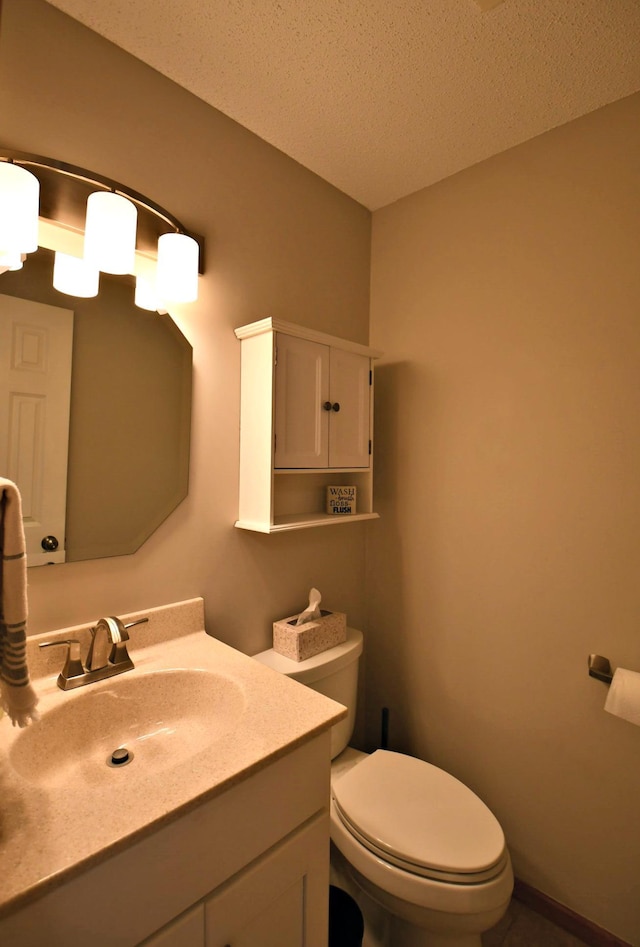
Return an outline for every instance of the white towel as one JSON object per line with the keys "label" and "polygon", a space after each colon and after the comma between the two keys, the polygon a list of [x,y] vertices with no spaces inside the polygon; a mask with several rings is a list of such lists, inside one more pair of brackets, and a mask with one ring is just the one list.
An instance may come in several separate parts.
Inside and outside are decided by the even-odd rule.
{"label": "white towel", "polygon": [[26,628],[28,612],[27,599],[27,569],[21,498],[18,488],[12,481],[0,477],[0,552],[1,558],[0,581],[0,703],[15,725],[23,727],[40,718],[36,709],[38,698],[30,683],[26,657]]}

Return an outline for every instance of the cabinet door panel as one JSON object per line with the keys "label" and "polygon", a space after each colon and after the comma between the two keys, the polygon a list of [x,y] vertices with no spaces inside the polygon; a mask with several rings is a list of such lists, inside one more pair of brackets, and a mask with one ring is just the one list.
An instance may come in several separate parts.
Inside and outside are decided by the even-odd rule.
{"label": "cabinet door panel", "polygon": [[324,813],[276,847],[214,894],[205,904],[205,947],[326,947],[328,936],[327,920],[329,879],[328,815]]}
{"label": "cabinet door panel", "polygon": [[[73,324],[74,313],[70,310],[1,294],[0,300],[0,470],[17,484],[21,492],[28,566],[65,561],[65,529]],[[44,553],[40,542],[47,535],[55,535],[61,543],[55,552]]]}
{"label": "cabinet door panel", "polygon": [[207,940],[207,947],[212,944],[216,947],[269,947],[301,947],[304,942],[304,918],[303,909],[304,887],[301,879],[296,885],[281,893],[261,910],[254,913],[256,906],[253,900],[239,914],[233,936],[226,933],[221,941],[220,936],[214,936],[213,940]]}
{"label": "cabinet door panel", "polygon": [[340,411],[330,411],[329,458],[329,467],[369,467],[370,409],[370,361],[368,357],[337,349],[332,349],[330,367],[330,401],[340,406]]}
{"label": "cabinet door panel", "polygon": [[200,904],[166,926],[143,942],[142,947],[204,947],[204,906]]}
{"label": "cabinet door panel", "polygon": [[328,463],[328,441],[329,413],[321,407],[329,398],[329,347],[295,337],[277,334],[277,362],[275,372],[275,468],[307,468],[326,467]]}

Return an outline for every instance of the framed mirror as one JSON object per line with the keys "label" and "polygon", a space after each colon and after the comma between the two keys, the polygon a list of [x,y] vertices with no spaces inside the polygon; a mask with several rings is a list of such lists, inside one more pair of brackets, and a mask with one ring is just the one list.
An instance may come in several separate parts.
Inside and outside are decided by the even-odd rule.
{"label": "framed mirror", "polygon": [[[4,406],[6,435],[0,445],[0,472],[17,482],[25,503],[25,531],[34,534],[28,565],[75,561],[131,554],[139,548],[188,493],[192,378],[192,348],[169,315],[159,315],[134,306],[134,277],[101,275],[99,296],[87,300],[61,294],[52,287],[53,251],[40,247],[19,271],[0,274],[0,295],[18,300],[38,304],[37,315],[50,307],[70,313],[72,346],[69,358],[48,343],[26,310],[22,324],[39,330],[28,335],[25,350],[42,366],[70,371],[66,484],[58,485],[66,500],[63,537],[51,532],[42,516],[45,488],[52,486],[54,465],[46,459],[44,444],[46,426],[27,409],[24,432],[20,433],[18,408]],[[0,373],[8,372],[19,348],[14,340],[18,329],[4,327],[5,337],[14,341],[2,346]],[[0,308],[0,318],[5,319],[13,307],[9,304]],[[43,351],[38,353],[37,338],[42,339]],[[52,440],[64,441],[64,435],[58,434]]]}

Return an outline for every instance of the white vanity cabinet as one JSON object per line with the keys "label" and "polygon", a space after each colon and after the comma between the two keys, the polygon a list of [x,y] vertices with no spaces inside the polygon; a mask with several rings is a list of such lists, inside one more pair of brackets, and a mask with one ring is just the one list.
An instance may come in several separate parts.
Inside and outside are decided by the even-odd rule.
{"label": "white vanity cabinet", "polygon": [[[266,319],[235,330],[241,342],[240,493],[238,527],[267,533],[374,518],[372,502],[373,476],[373,361],[382,354],[371,348],[274,319]],[[356,486],[356,514],[326,514],[326,486]]]}
{"label": "white vanity cabinet", "polygon": [[144,947],[203,947],[205,935],[204,904],[200,904],[186,912],[182,916],[171,922],[144,942]]}
{"label": "white vanity cabinet", "polygon": [[201,903],[144,941],[144,947],[306,947],[313,944],[326,947],[326,936],[320,937],[324,918],[323,901],[329,896],[325,862],[329,828],[327,818],[318,817],[271,850],[214,892]]}
{"label": "white vanity cabinet", "polygon": [[326,947],[328,936],[330,733],[327,729],[215,797],[196,806],[40,897],[38,901],[0,920],[0,943],[8,945],[83,947],[249,947]]}
{"label": "white vanity cabinet", "polygon": [[326,945],[327,935],[323,933],[324,944],[317,926],[322,915],[318,910],[318,900],[328,898],[325,870],[326,841],[329,828],[327,819],[319,818],[291,836],[214,894],[205,904],[205,947],[301,947],[316,943]]}

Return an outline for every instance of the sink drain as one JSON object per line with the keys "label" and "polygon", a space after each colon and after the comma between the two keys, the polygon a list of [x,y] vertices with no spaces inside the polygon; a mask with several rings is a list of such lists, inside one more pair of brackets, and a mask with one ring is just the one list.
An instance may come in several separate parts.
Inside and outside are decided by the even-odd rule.
{"label": "sink drain", "polygon": [[112,751],[107,758],[107,765],[114,768],[118,768],[126,765],[132,761],[134,757],[133,753],[125,747],[119,747]]}

